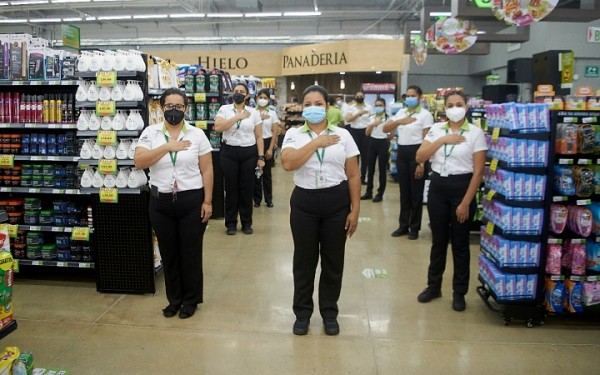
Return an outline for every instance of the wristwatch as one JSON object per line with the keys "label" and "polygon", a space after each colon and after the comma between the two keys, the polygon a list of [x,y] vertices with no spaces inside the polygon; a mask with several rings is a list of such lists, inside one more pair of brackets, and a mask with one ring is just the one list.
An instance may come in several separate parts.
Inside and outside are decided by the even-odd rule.
{"label": "wristwatch", "polygon": [[265,161],[265,156],[263,155],[259,155],[258,158],[258,160]]}

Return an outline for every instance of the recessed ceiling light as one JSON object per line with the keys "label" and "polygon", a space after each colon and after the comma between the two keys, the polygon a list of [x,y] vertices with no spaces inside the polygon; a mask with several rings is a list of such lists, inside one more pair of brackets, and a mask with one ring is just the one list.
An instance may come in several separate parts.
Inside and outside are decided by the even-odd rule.
{"label": "recessed ceiling light", "polygon": [[82,21],[82,18],[80,17],[71,17],[69,18],[62,18],[63,22],[77,22]]}
{"label": "recessed ceiling light", "polygon": [[282,13],[280,12],[256,12],[254,13],[245,13],[244,16],[248,18],[249,17],[278,17],[282,16]]}
{"label": "recessed ceiling light", "polygon": [[320,16],[321,14],[322,13],[318,11],[314,12],[310,12],[306,11],[308,12],[284,12],[284,16],[294,17],[311,16]]}
{"label": "recessed ceiling light", "polygon": [[91,2],[91,0],[50,0],[51,3],[78,3]]}
{"label": "recessed ceiling light", "polygon": [[205,17],[205,14],[203,13],[184,13],[182,14],[170,14],[170,18],[201,18]]}
{"label": "recessed ceiling light", "polygon": [[117,15],[113,16],[98,16],[97,19],[100,20],[122,20],[131,19],[132,16],[130,15]]}
{"label": "recessed ceiling light", "polygon": [[150,14],[148,15],[133,15],[133,19],[161,19],[166,18],[169,16],[166,14]]}
{"label": "recessed ceiling light", "polygon": [[209,13],[205,15],[207,16],[205,17],[218,18],[240,18],[244,16],[242,13]]}
{"label": "recessed ceiling light", "polygon": [[453,14],[450,12],[431,12],[428,14],[432,17],[442,17],[444,16],[449,17]]}
{"label": "recessed ceiling light", "polygon": [[0,23],[27,23],[27,19],[0,19]]}
{"label": "recessed ceiling light", "polygon": [[32,1],[10,1],[10,4],[13,5],[28,5],[47,4],[48,2],[48,0],[36,0]]}
{"label": "recessed ceiling light", "polygon": [[33,18],[28,20],[30,21],[28,22],[37,23],[51,23],[62,22],[61,18]]}

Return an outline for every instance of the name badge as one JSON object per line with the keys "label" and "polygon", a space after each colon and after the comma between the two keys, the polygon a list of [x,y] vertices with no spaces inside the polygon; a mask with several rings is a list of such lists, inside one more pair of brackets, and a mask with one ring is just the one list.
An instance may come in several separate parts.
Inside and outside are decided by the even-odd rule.
{"label": "name badge", "polygon": [[441,167],[440,174],[441,177],[448,177],[448,173],[446,165],[446,163],[444,162]]}
{"label": "name badge", "polygon": [[321,170],[316,172],[316,184],[317,188],[321,188],[325,187],[325,184],[326,180],[324,171]]}

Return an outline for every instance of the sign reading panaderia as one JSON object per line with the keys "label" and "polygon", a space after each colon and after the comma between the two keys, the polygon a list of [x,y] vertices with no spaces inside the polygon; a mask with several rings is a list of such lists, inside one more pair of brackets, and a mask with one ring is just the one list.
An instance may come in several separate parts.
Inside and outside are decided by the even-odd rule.
{"label": "sign reading panaderia", "polygon": [[311,55],[301,55],[293,56],[283,55],[283,68],[289,68],[310,67],[319,66],[336,65],[347,64],[348,62],[344,52],[330,52],[318,54],[313,52]]}

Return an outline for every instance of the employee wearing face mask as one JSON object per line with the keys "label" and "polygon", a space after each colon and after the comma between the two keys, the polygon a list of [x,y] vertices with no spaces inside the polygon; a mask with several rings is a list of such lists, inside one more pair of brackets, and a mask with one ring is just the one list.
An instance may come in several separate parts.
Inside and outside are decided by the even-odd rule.
{"label": "employee wearing face mask", "polygon": [[367,161],[363,156],[367,154],[368,144],[368,138],[365,132],[368,125],[370,116],[374,113],[374,109],[368,103],[364,103],[365,95],[362,91],[356,93],[354,100],[357,102],[349,107],[346,114],[346,123],[349,124],[349,130],[355,142],[356,143],[363,158],[359,157],[361,176],[361,182],[364,186],[366,184],[367,170]]}
{"label": "employee wearing face mask", "polygon": [[330,97],[329,100],[329,106],[326,117],[329,124],[336,126],[344,127],[344,117],[340,108],[334,98]]}
{"label": "employee wearing face mask", "polygon": [[134,163],[139,170],[149,168],[149,182],[151,189],[149,208],[149,218],[157,237],[164,268],[166,292],[169,305],[162,310],[165,317],[172,317],[178,312],[181,319],[190,318],[195,312],[198,304],[203,302],[203,275],[202,264],[203,238],[207,223],[212,213],[213,171],[212,164],[211,145],[203,131],[189,125],[184,119],[187,103],[186,95],[175,87],[166,90],[159,100],[164,113],[165,123],[149,126],[142,132],[135,150]]}
{"label": "employee wearing face mask", "polygon": [[[368,162],[368,171],[367,188],[365,194],[361,196],[361,200],[365,200],[372,199],[373,202],[381,202],[385,191],[387,178],[387,164],[389,157],[389,144],[390,134],[383,132],[384,123],[388,120],[388,116],[386,112],[386,101],[382,98],[378,98],[375,102],[375,114],[371,117],[371,121],[366,130],[366,135],[370,137],[368,148],[368,153],[366,159]],[[377,193],[373,198],[374,176],[376,163],[378,165],[379,173],[379,185]]]}
{"label": "employee wearing face mask", "polygon": [[448,242],[451,243],[454,267],[452,308],[456,311],[462,311],[467,307],[464,296],[468,290],[470,274],[470,261],[469,232],[476,208],[475,195],[480,186],[484,171],[487,146],[484,132],[479,128],[469,123],[465,118],[467,106],[467,97],[461,92],[450,92],[445,97],[445,112],[449,122],[433,124],[416,154],[417,162],[431,161],[432,172],[427,204],[431,224],[432,242],[426,289],[418,297],[418,302],[425,303],[441,296],[442,277],[445,270]]}
{"label": "employee wearing face mask", "polygon": [[290,223],[294,244],[293,270],[294,286],[293,311],[297,318],[293,326],[293,334],[304,335],[308,333],[310,320],[314,307],[313,296],[316,270],[320,255],[321,261],[321,274],[319,280],[319,307],[325,335],[337,335],[340,330],[337,319],[338,313],[338,300],[340,295],[342,282],[346,239],[354,233],[357,226],[360,207],[360,179],[356,157],[359,153],[356,145],[346,129],[329,125],[326,119],[326,111],[328,104],[328,93],[323,87],[314,85],[307,88],[302,95],[303,113],[306,122],[301,128],[292,128],[287,131],[283,142],[281,162],[285,171],[294,171],[294,182],[296,186],[290,199]]}
{"label": "employee wearing face mask", "polygon": [[262,130],[262,120],[259,112],[245,104],[248,97],[248,87],[242,83],[238,83],[234,86],[233,93],[234,104],[222,105],[215,117],[214,131],[222,133],[221,148],[221,167],[224,178],[225,202],[225,218],[226,234],[235,235],[237,231],[237,218],[239,213],[242,230],[245,234],[253,234],[252,210],[254,187],[256,177],[255,168],[262,169],[265,165],[266,155],[265,157]]}
{"label": "employee wearing face mask", "polygon": [[396,162],[400,193],[400,204],[399,227],[390,235],[397,237],[408,235],[409,240],[417,240],[421,226],[423,203],[424,177],[426,168],[425,162],[417,163],[415,157],[425,135],[434,122],[432,114],[421,106],[422,90],[417,86],[409,86],[406,91],[405,108],[399,110],[384,126],[383,132],[397,132],[397,157]]}
{"label": "employee wearing face mask", "polygon": [[254,207],[259,207],[264,193],[264,197],[267,207],[273,207],[272,180],[272,168],[274,164],[274,150],[277,143],[278,131],[280,123],[279,119],[275,111],[269,107],[270,101],[270,91],[267,89],[262,89],[257,94],[257,109],[262,119],[263,142],[266,149],[265,156],[265,164],[260,177],[255,179],[254,196]]}

